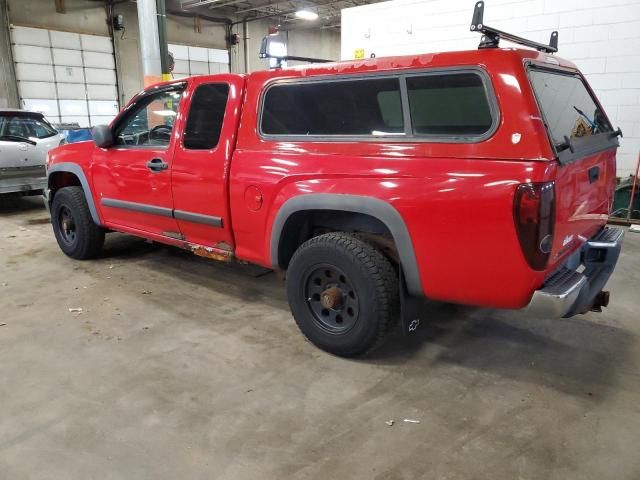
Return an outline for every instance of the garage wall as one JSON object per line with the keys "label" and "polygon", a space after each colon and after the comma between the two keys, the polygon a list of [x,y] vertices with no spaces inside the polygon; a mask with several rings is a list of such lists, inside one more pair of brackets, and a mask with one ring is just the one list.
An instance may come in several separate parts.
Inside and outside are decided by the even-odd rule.
{"label": "garage wall", "polygon": [[[485,21],[488,25],[548,44],[550,31],[559,29],[559,55],[575,62],[583,72],[598,95],[614,125],[622,128],[624,134],[618,156],[618,176],[633,174],[640,149],[640,0],[490,0],[485,5]],[[378,56],[398,55],[428,52],[476,49],[481,35],[469,31],[474,4],[473,0],[397,0],[342,10],[342,59],[354,59],[356,49],[364,49],[366,57],[374,53]]]}
{"label": "garage wall", "polygon": [[[332,30],[326,30],[301,28],[282,32],[288,39],[288,53],[292,55],[319,58],[340,59],[340,33]],[[271,19],[266,19],[248,22],[248,43],[247,47],[248,57],[248,72],[269,69],[268,60],[257,58],[262,38],[268,34],[269,27],[278,23]],[[244,48],[242,43],[231,48],[231,68],[233,72],[241,73],[245,71]],[[244,38],[243,24],[233,26],[233,32]],[[297,62],[291,62],[291,66]]]}

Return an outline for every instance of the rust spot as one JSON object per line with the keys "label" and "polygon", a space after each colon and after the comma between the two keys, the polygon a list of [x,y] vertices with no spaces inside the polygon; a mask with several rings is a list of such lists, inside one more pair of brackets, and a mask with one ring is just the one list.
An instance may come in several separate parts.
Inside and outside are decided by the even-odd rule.
{"label": "rust spot", "polygon": [[220,248],[207,247],[192,245],[190,245],[190,249],[194,254],[202,257],[219,261],[223,261],[227,262],[231,260],[232,256],[231,252],[219,249]]}
{"label": "rust spot", "polygon": [[232,250],[232,246],[227,243],[223,241],[222,241],[215,244],[215,248],[228,252],[231,252]]}

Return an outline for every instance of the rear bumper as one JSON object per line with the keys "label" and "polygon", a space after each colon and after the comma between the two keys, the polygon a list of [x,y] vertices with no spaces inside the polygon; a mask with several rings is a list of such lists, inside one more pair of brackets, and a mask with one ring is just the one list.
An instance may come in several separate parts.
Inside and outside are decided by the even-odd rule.
{"label": "rear bumper", "polygon": [[616,228],[605,228],[589,239],[580,250],[576,251],[563,266],[551,275],[545,282],[541,289],[535,291],[531,300],[526,310],[542,316],[559,318],[568,317],[591,310],[595,298],[605,285],[614,270],[620,253],[624,231]]}
{"label": "rear bumper", "polygon": [[43,190],[47,185],[47,179],[44,165],[34,167],[22,167],[0,168],[0,193],[30,192],[36,190]]}

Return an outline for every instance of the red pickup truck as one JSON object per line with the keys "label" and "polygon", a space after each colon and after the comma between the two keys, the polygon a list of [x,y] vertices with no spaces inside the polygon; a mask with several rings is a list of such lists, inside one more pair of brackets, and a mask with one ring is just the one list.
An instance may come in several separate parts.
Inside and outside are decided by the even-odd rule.
{"label": "red pickup truck", "polygon": [[575,65],[550,54],[529,49],[487,48],[481,50],[350,61],[240,74],[202,76],[154,85],[135,96],[110,125],[94,129],[94,141],[61,146],[48,156],[48,189],[45,195],[57,241],[63,252],[75,259],[88,259],[99,255],[107,231],[120,231],[186,249],[202,256],[229,261],[235,259],[286,272],[288,300],[294,317],[303,333],[318,347],[342,356],[360,355],[377,345],[398,316],[408,332],[420,323],[416,298],[508,309],[528,308],[546,316],[565,317],[605,307],[609,297],[602,289],[617,263],[623,231],[605,227],[615,187],[617,135],[596,97]]}

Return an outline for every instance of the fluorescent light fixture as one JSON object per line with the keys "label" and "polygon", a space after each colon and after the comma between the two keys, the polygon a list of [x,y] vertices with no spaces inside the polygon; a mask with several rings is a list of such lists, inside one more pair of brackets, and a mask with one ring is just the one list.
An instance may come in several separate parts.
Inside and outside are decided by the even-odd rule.
{"label": "fluorescent light fixture", "polygon": [[318,14],[316,11],[306,8],[302,8],[304,9],[297,10],[294,15],[298,18],[305,20],[312,21],[318,19]]}
{"label": "fluorescent light fixture", "polygon": [[153,110],[152,113],[159,116],[167,117],[171,117],[176,116],[176,112],[172,110]]}

